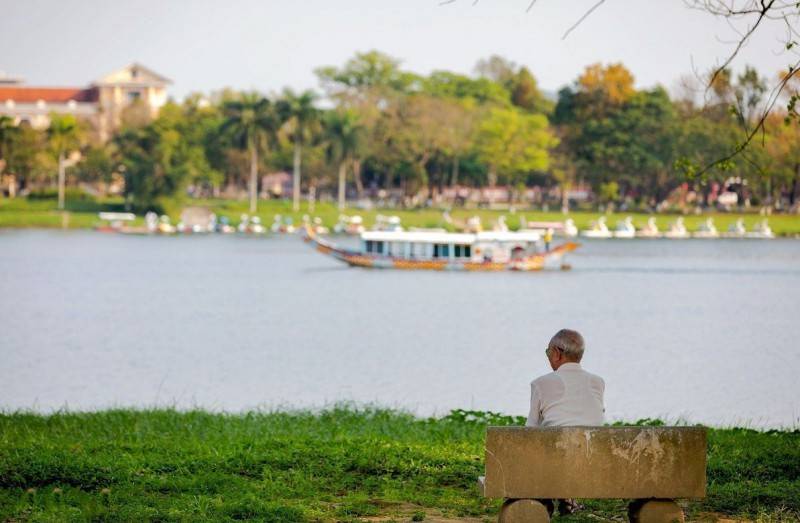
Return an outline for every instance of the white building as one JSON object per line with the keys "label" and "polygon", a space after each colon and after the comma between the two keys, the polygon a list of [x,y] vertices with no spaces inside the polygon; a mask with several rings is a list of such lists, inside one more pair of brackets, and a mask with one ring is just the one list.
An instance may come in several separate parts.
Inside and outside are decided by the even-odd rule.
{"label": "white building", "polygon": [[121,126],[124,109],[140,103],[147,117],[154,118],[167,100],[167,87],[172,81],[137,63],[133,64],[109,74],[85,87],[37,87],[27,86],[19,79],[0,77],[0,115],[12,116],[17,124],[26,122],[35,128],[45,128],[50,124],[50,113],[61,113],[72,114],[89,122],[100,140],[105,141]]}

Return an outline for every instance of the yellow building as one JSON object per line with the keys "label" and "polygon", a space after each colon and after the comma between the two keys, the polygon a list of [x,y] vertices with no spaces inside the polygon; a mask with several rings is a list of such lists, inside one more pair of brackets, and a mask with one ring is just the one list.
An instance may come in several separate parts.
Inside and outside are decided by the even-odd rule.
{"label": "yellow building", "polygon": [[88,121],[101,141],[106,141],[121,125],[124,112],[131,107],[141,108],[144,118],[153,119],[167,100],[167,90],[170,80],[139,64],[133,64],[105,76],[85,87],[36,87],[24,85],[21,80],[0,77],[0,115],[12,116],[17,124],[25,122],[36,128],[45,128],[50,124],[50,113],[67,113]]}

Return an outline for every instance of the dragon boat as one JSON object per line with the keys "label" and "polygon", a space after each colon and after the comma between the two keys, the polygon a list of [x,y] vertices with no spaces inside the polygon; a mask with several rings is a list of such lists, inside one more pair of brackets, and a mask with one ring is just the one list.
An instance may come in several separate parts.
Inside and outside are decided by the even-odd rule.
{"label": "dragon boat", "polygon": [[452,233],[440,231],[366,231],[360,234],[360,248],[343,248],[318,235],[310,228],[305,229],[305,240],[314,246],[318,252],[328,255],[351,266],[372,268],[418,270],[495,271],[535,271],[550,267],[570,268],[564,261],[564,256],[580,245],[569,241],[546,250],[539,231],[490,231],[474,233]]}

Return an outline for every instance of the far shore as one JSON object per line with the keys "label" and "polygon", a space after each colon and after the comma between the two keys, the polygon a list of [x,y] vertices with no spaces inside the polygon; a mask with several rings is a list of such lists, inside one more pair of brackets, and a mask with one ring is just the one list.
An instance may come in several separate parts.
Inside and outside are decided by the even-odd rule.
{"label": "far shore", "polygon": [[[630,215],[636,228],[643,227],[649,217],[654,216],[662,232],[681,215],[689,232],[697,230],[701,223],[710,217],[719,231],[724,232],[741,217],[748,231],[765,218],[777,237],[800,237],[800,214],[775,214],[764,216],[754,209],[743,212],[670,213],[654,214],[616,210],[612,213],[573,211],[565,215],[559,210],[550,210],[518,208],[494,209],[457,207],[450,210],[450,215],[458,222],[473,216],[480,216],[484,228],[490,228],[504,215],[508,226],[512,230],[520,228],[522,221],[548,221],[561,222],[570,217],[579,229],[586,229],[601,216],[605,216],[608,227],[613,230],[617,223]],[[98,211],[124,211],[123,201],[118,198],[95,201],[67,201],[66,211],[59,211],[54,200],[29,200],[25,198],[2,198],[0,202],[0,228],[46,228],[91,229],[104,223],[98,218]],[[366,225],[371,226],[377,215],[398,215],[406,227],[444,228],[452,231],[454,227],[443,218],[444,209],[428,208],[411,210],[391,208],[362,209],[350,207],[340,212],[334,203],[318,202],[311,209],[307,200],[302,203],[300,211],[293,213],[290,200],[260,200],[255,214],[268,229],[277,214],[284,219],[290,218],[295,225],[301,224],[304,215],[320,218],[325,226],[333,227],[341,214],[362,216]],[[218,216],[227,216],[231,223],[237,224],[242,214],[249,214],[247,202],[238,200],[209,199],[205,200],[186,200],[180,205],[174,205],[167,212],[173,224],[179,221],[181,207],[196,206],[209,208]],[[143,218],[139,216],[134,224],[143,225]]]}

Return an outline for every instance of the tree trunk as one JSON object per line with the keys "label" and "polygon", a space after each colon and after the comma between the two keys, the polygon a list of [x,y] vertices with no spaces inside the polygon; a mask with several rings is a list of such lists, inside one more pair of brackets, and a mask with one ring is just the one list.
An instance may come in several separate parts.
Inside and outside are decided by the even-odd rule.
{"label": "tree trunk", "polygon": [[299,140],[296,140],[294,148],[293,169],[293,209],[296,213],[300,208],[300,184],[301,152],[301,145]]}
{"label": "tree trunk", "polygon": [[795,176],[792,185],[790,196],[790,207],[794,206],[795,202],[797,201],[798,193],[800,193],[800,162],[795,165]]}
{"label": "tree trunk", "polygon": [[341,212],[345,207],[346,193],[346,162],[342,161],[339,166],[338,193],[338,208]]}
{"label": "tree trunk", "polygon": [[354,178],[356,186],[357,194],[359,200],[363,199],[364,195],[363,181],[361,178],[361,161],[355,158],[352,163],[353,163]]}
{"label": "tree trunk", "polygon": [[60,152],[58,159],[58,209],[63,211],[65,204],[65,168],[64,164],[65,162],[64,153]]}
{"label": "tree trunk", "polygon": [[249,187],[250,199],[249,211],[251,214],[256,212],[257,208],[257,181],[258,159],[258,154],[255,146],[251,146],[250,153],[251,158]]}
{"label": "tree trunk", "polygon": [[454,187],[457,185],[458,178],[459,174],[459,158],[460,157],[456,156],[454,158],[452,171],[451,182],[451,186]]}
{"label": "tree trunk", "polygon": [[493,203],[493,198],[494,188],[497,182],[497,175],[494,166],[490,166],[488,173],[488,183],[490,191],[488,197],[488,203],[490,207]]}

